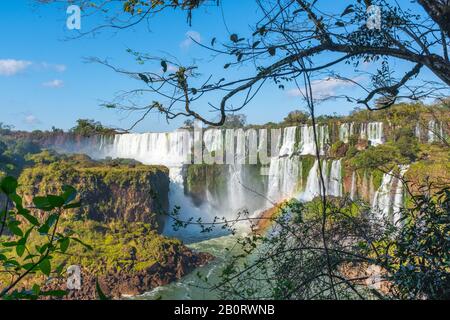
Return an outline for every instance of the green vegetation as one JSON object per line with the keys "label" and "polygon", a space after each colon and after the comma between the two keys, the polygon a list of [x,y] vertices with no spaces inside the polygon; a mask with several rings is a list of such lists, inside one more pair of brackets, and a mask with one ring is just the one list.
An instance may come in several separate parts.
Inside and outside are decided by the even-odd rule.
{"label": "green vegetation", "polygon": [[284,118],[283,123],[284,124],[288,126],[294,126],[308,123],[310,116],[306,113],[299,110],[295,110],[295,111],[290,112],[287,117]]}
{"label": "green vegetation", "polygon": [[86,119],[79,119],[76,126],[70,130],[70,133],[84,137],[89,137],[97,135],[112,135],[116,133],[116,130],[109,128],[103,126],[100,122],[92,120]]}
{"label": "green vegetation", "polygon": [[[68,211],[79,219],[91,219],[103,222],[116,219],[129,222],[143,221],[150,224],[156,229],[161,229],[163,225],[163,218],[158,212],[168,212],[168,169],[160,166],[146,166],[134,161],[122,160],[97,162],[84,155],[56,155],[46,151],[33,156],[29,159],[36,162],[34,166],[24,169],[19,178],[20,191],[26,199],[34,195],[43,195],[56,192],[65,184],[73,185],[79,192],[80,197],[84,202],[84,206]],[[57,161],[50,161],[56,157]]]}
{"label": "green vegetation", "polygon": [[130,273],[141,271],[146,269],[157,263],[164,265],[167,261],[169,256],[181,251],[182,241],[169,239],[159,235],[151,225],[139,222],[133,223],[124,223],[119,221],[115,221],[108,223],[101,223],[90,220],[80,221],[76,221],[69,219],[62,219],[61,226],[66,230],[77,233],[78,235],[91,249],[76,242],[71,248],[70,255],[56,254],[53,260],[58,264],[63,264],[67,266],[73,264],[83,266],[90,274],[101,275],[123,271]]}
{"label": "green vegetation", "polygon": [[[71,233],[67,233],[59,224],[62,212],[68,209],[79,207],[79,203],[75,202],[76,190],[68,186],[63,186],[63,193],[56,195],[48,195],[44,197],[34,197],[32,201],[35,209],[26,209],[21,197],[16,193],[18,182],[12,177],[6,177],[1,180],[0,196],[7,196],[9,201],[6,201],[5,206],[0,212],[0,281],[1,285],[0,298],[5,299],[36,299],[41,296],[58,296],[65,295],[65,291],[43,291],[38,283],[27,289],[20,289],[24,281],[31,276],[37,277],[42,274],[46,277],[60,275],[63,271],[62,266],[55,263],[53,259],[56,254],[66,254],[72,242],[84,243]],[[40,215],[35,214],[39,211],[45,213]]]}
{"label": "green vegetation", "polygon": [[392,235],[388,233],[385,238],[379,241],[381,245],[378,248],[379,262],[388,272],[387,279],[393,283],[392,294],[396,297],[402,299],[419,299],[446,300],[450,299],[450,189],[447,187],[438,191],[432,196],[426,193],[414,196],[414,205],[410,208],[403,209],[403,227],[396,231],[392,240]]}

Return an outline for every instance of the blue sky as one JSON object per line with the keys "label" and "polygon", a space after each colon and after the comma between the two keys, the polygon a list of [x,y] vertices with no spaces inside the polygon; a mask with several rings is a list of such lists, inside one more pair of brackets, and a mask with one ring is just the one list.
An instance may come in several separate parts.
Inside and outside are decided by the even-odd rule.
{"label": "blue sky", "polygon": [[[156,55],[172,55],[187,63],[197,60],[203,65],[201,72],[219,75],[227,72],[235,76],[248,71],[243,69],[224,71],[223,66],[226,61],[221,59],[211,60],[208,52],[187,41],[186,33],[198,35],[203,43],[209,43],[213,37],[227,39],[229,33],[239,32],[254,22],[256,11],[254,1],[241,1],[240,10],[234,10],[233,1],[225,2],[223,13],[226,23],[225,27],[221,9],[212,7],[195,12],[192,27],[186,23],[185,13],[170,11],[151,20],[149,29],[144,25],[117,33],[105,32],[95,37],[67,40],[72,34],[66,28],[66,14],[64,6],[37,6],[30,0],[0,1],[0,46],[0,122],[25,130],[48,129],[53,126],[65,129],[72,127],[77,119],[86,118],[98,120],[107,125],[128,128],[137,115],[128,116],[100,107],[102,101],[111,100],[118,92],[136,87],[136,81],[117,74],[100,64],[85,63],[85,57],[107,58],[114,64],[132,69],[139,68],[126,51],[127,47]],[[281,120],[289,111],[301,108],[301,102],[290,88],[282,91],[273,86],[266,86],[263,91],[245,110],[249,123],[262,123]],[[161,115],[154,114],[137,127],[135,131],[167,131],[179,126],[185,119],[174,120],[169,125]],[[341,83],[326,82],[316,79],[316,90],[337,93],[355,92],[355,88]],[[328,114],[335,112],[342,114],[348,113],[355,106],[341,101],[321,104],[317,112]],[[198,111],[210,112],[206,102]],[[96,23],[94,21],[83,19],[82,23]],[[399,70],[404,67],[399,63]]]}

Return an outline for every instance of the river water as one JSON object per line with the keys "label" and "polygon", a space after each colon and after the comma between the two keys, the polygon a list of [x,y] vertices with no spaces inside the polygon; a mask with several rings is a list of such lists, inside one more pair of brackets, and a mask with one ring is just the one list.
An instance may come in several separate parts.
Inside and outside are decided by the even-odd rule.
{"label": "river water", "polygon": [[[227,258],[231,255],[237,253],[233,249],[236,243],[236,236],[230,235],[214,238],[187,245],[190,248],[196,251],[207,252],[217,257],[214,261],[203,267],[197,269],[181,279],[168,285],[156,288],[153,290],[140,296],[134,297],[134,299],[143,300],[215,300],[219,299],[218,292],[209,289],[213,284],[218,283],[221,270],[224,266]],[[208,278],[207,284],[203,279],[199,279],[199,272],[203,278]],[[229,252],[225,248],[231,249]]]}

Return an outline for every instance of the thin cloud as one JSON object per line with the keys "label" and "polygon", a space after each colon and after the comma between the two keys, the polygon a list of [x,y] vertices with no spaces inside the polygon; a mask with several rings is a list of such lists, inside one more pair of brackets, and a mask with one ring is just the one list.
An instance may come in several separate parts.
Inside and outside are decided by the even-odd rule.
{"label": "thin cloud", "polygon": [[30,126],[34,126],[38,125],[42,123],[35,115],[31,114],[26,114],[23,120],[24,123]]}
{"label": "thin cloud", "polygon": [[12,76],[17,74],[23,71],[33,64],[31,63],[33,62],[23,60],[7,59],[4,59],[0,60],[0,75],[5,76]]}
{"label": "thin cloud", "polygon": [[[317,97],[322,99],[330,97],[336,95],[337,91],[347,88],[355,87],[357,85],[353,81],[360,81],[360,78],[356,79],[352,79],[352,81],[342,79],[329,77],[328,78],[312,81],[311,86],[313,94]],[[300,89],[293,89],[289,90],[287,94],[292,97],[296,97],[303,96],[303,91]]]}
{"label": "thin cloud", "polygon": [[201,35],[199,32],[191,30],[192,31],[189,31],[185,34],[186,38],[187,39],[183,40],[180,44],[180,47],[183,49],[188,49],[196,42],[201,43],[202,39]]}
{"label": "thin cloud", "polygon": [[51,81],[50,81],[42,83],[42,84],[44,87],[53,88],[60,88],[64,86],[64,84],[63,80],[56,79]]}
{"label": "thin cloud", "polygon": [[67,66],[63,64],[54,64],[46,62],[43,62],[39,64],[40,69],[41,68],[47,70],[55,71],[61,73],[66,71],[67,70]]}

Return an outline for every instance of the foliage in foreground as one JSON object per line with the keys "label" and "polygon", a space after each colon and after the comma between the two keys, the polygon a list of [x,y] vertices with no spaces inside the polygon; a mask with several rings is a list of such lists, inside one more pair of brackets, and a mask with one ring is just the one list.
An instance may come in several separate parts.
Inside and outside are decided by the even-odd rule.
{"label": "foliage in foreground", "polygon": [[[363,203],[355,203],[347,199],[334,199],[327,202],[325,226],[325,234],[322,233],[323,219],[322,203],[318,201],[306,204],[291,201],[280,208],[278,213],[273,219],[273,227],[268,233],[239,239],[239,245],[243,249],[230,260],[222,271],[220,283],[214,287],[224,298],[257,299],[450,299],[450,188],[444,188],[432,196],[425,194],[413,197],[413,206],[403,210],[403,226],[394,225],[388,221],[378,221]],[[331,277],[327,268],[329,263],[331,267]],[[325,235],[326,248],[321,240]]]}
{"label": "foliage in foreground", "polygon": [[[72,242],[84,243],[72,233],[64,232],[59,226],[60,218],[64,210],[78,207],[79,203],[75,202],[76,190],[69,186],[64,186],[62,195],[48,195],[44,197],[35,197],[33,201],[34,207],[29,209],[24,207],[24,203],[21,197],[16,192],[18,184],[14,177],[6,177],[1,181],[0,190],[0,202],[3,207],[0,212],[0,266],[1,276],[0,281],[1,285],[0,298],[5,299],[36,299],[42,296],[61,296],[67,293],[63,291],[41,291],[41,287],[37,281],[29,288],[25,288],[29,276],[34,276],[35,279],[46,278],[56,275],[61,275],[63,271],[63,265],[54,265],[53,260],[54,254],[65,254]],[[30,241],[31,238],[38,239],[37,241]]]}
{"label": "foliage in foreground", "polygon": [[381,261],[390,273],[387,279],[394,284],[395,296],[402,299],[450,299],[450,188],[444,188],[434,196],[425,193],[414,198],[415,205],[411,210],[403,210],[403,221],[404,225],[398,232],[393,241],[386,241],[387,245],[382,248],[383,255]]}

